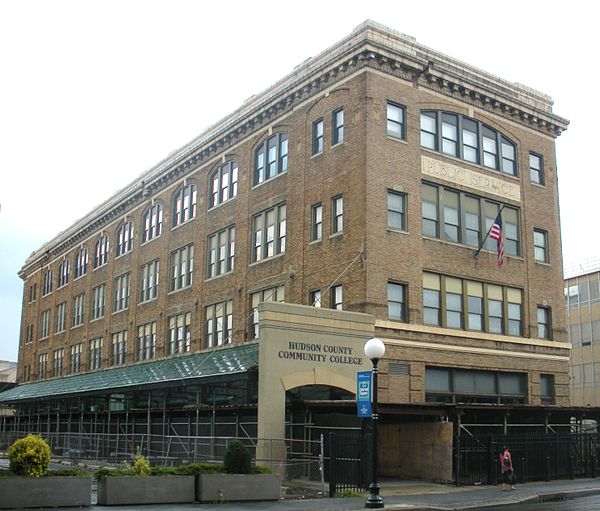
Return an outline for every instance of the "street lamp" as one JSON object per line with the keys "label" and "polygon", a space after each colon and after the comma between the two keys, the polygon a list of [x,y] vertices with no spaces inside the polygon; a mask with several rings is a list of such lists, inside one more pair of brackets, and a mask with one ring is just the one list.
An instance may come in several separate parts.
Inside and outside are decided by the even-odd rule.
{"label": "street lamp", "polygon": [[365,504],[365,508],[384,508],[383,500],[379,493],[380,489],[377,476],[378,452],[378,422],[379,418],[377,413],[378,385],[377,379],[378,373],[377,365],[379,361],[385,353],[385,346],[382,340],[378,338],[372,338],[365,343],[364,350],[365,355],[371,360],[372,364],[372,444],[372,482],[369,487],[369,495]]}

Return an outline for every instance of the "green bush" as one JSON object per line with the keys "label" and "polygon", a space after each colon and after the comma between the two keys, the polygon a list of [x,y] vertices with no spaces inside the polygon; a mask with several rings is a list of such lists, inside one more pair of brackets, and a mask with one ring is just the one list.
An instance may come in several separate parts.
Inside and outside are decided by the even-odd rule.
{"label": "green bush", "polygon": [[136,455],[135,455],[133,463],[131,466],[131,470],[134,475],[141,476],[150,476],[152,472],[152,468],[149,462],[146,457],[142,455],[139,449]]}
{"label": "green bush", "polygon": [[261,465],[255,465],[252,470],[253,475],[254,474],[273,474],[273,472],[269,467]]}
{"label": "green bush", "polygon": [[252,473],[251,454],[244,444],[239,441],[235,440],[230,442],[226,450],[224,458],[224,468],[227,473],[236,474],[247,474]]}
{"label": "green bush", "polygon": [[218,474],[225,473],[225,469],[223,464],[209,463],[193,463],[195,464],[183,465],[174,469],[175,473],[179,475],[187,475],[210,474]]}
{"label": "green bush", "polygon": [[46,474],[50,460],[50,449],[47,443],[39,436],[31,434],[16,441],[9,447],[8,454],[10,465],[10,471],[15,475],[31,477],[40,477]]}

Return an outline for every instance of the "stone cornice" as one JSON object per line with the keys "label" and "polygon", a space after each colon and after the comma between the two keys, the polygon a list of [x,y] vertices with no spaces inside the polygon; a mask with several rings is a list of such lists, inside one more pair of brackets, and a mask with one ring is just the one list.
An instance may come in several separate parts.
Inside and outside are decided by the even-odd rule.
{"label": "stone cornice", "polygon": [[568,121],[552,114],[552,101],[548,96],[519,84],[513,84],[418,44],[415,39],[373,22],[366,21],[355,29],[349,36],[315,57],[303,62],[288,75],[260,94],[250,98],[237,110],[209,128],[202,134],[141,175],[135,180],[32,254],[26,261],[19,274],[22,279],[60,254],[76,245],[91,234],[146,200],[174,181],[197,169],[235,144],[264,128],[299,104],[317,95],[337,82],[366,67],[401,79],[459,100],[548,135],[557,136],[567,127]]}

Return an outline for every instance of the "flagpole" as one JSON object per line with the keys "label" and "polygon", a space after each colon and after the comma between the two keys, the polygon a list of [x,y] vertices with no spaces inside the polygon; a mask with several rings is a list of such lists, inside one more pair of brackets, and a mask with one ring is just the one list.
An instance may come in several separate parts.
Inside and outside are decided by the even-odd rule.
{"label": "flagpole", "polygon": [[[480,253],[485,243],[488,238],[491,231],[494,225],[494,223],[492,223],[492,224],[488,230],[486,235],[483,240],[480,244],[478,249],[477,250],[474,255],[474,259],[478,259]],[[496,218],[500,216],[505,206],[503,203],[498,213]]]}

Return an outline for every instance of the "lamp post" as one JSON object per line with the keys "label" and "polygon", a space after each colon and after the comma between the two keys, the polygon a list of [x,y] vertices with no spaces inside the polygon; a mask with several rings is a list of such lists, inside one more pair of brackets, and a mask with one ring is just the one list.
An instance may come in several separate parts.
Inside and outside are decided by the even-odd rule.
{"label": "lamp post", "polygon": [[377,381],[378,371],[377,366],[379,361],[383,356],[385,352],[385,346],[382,340],[378,338],[372,338],[365,343],[364,350],[365,354],[372,362],[372,432],[372,443],[371,447],[372,451],[372,481],[369,487],[369,495],[365,504],[365,508],[384,508],[383,500],[379,493],[380,491],[377,474],[378,454],[378,424],[379,420],[377,408],[378,398],[378,379]]}

